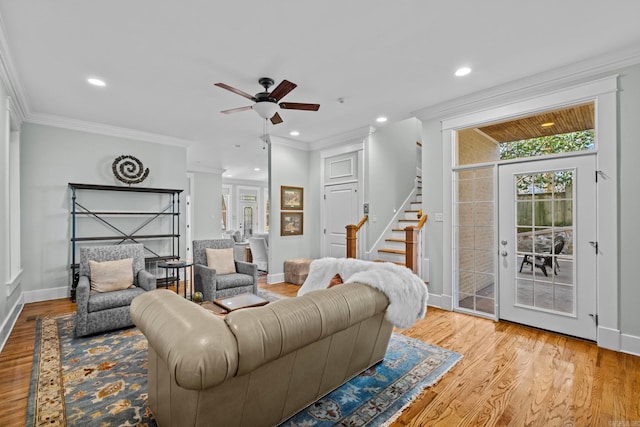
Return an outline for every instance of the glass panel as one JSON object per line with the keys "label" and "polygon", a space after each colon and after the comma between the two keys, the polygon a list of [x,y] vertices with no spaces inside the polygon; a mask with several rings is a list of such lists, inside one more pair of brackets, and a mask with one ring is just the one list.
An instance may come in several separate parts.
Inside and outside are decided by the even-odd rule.
{"label": "glass panel", "polygon": [[462,293],[469,294],[473,294],[475,289],[474,286],[474,274],[470,272],[459,272],[459,290],[462,295]]}
{"label": "glass panel", "polygon": [[495,300],[495,265],[496,259],[494,221],[494,167],[489,167],[456,172],[457,198],[454,208],[456,215],[454,219],[454,242],[457,246],[456,253],[458,275],[457,302],[458,307],[490,314],[494,314]]}
{"label": "glass panel", "polygon": [[534,225],[539,226],[552,226],[554,222],[553,213],[553,200],[538,200],[534,202]]}
{"label": "glass panel", "polygon": [[554,306],[554,296],[553,287],[551,284],[547,284],[538,282],[534,284],[534,306],[538,308],[553,310]]}
{"label": "glass panel", "polygon": [[516,303],[521,305],[532,306],[533,304],[533,281],[529,280],[522,280],[518,279],[516,282]]}
{"label": "glass panel", "polygon": [[[516,267],[516,304],[565,313],[574,313],[575,291],[574,280],[573,237],[573,183],[574,171],[570,170],[555,171],[517,176],[515,193],[517,222],[516,231],[517,238]],[[526,185],[529,194],[524,194]]]}
{"label": "glass panel", "polygon": [[530,200],[520,200],[516,202],[516,224],[519,226],[526,226],[531,227],[533,224],[533,204]]}
{"label": "glass panel", "polygon": [[243,236],[245,240],[253,235],[253,208],[248,206],[243,208]]}
{"label": "glass panel", "polygon": [[491,314],[494,314],[495,310],[495,302],[494,298],[490,298],[476,297],[476,306],[475,310],[478,311]]}
{"label": "glass panel", "polygon": [[494,205],[492,201],[491,203],[475,203],[474,209],[474,213],[475,225],[493,225],[494,216],[493,209]]}
{"label": "glass panel", "polygon": [[474,180],[459,180],[458,183],[458,202],[469,202],[474,200]]}
{"label": "glass panel", "polygon": [[[475,250],[475,272],[494,273],[494,255],[493,251],[479,250]],[[493,283],[493,278],[491,278],[491,283]]]}
{"label": "glass panel", "polygon": [[554,309],[561,312],[568,313],[574,313],[574,307],[573,303],[574,299],[574,288],[571,286],[564,286],[560,285],[555,287],[554,304]]}
{"label": "glass panel", "polygon": [[478,226],[473,228],[475,233],[475,247],[480,249],[494,250],[494,243],[495,239],[494,234],[494,226]]}
{"label": "glass panel", "polygon": [[484,178],[473,180],[473,189],[476,202],[477,201],[493,201],[494,197],[493,177],[488,178]]}
{"label": "glass panel", "polygon": [[459,251],[459,260],[458,264],[461,271],[467,271],[471,272],[474,271],[474,267],[475,263],[474,258],[474,250],[470,249],[466,249],[460,248]]}
{"label": "glass panel", "polygon": [[458,229],[458,248],[474,248],[474,227],[470,226],[459,226]]}

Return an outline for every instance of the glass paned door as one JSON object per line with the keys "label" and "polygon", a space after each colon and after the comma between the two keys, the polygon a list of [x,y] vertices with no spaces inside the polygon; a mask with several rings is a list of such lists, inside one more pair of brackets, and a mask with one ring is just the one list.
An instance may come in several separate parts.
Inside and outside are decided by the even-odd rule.
{"label": "glass paned door", "polygon": [[595,339],[596,327],[591,315],[595,315],[595,251],[590,242],[594,242],[596,229],[595,156],[590,155],[499,166],[500,246],[500,318],[589,339]]}

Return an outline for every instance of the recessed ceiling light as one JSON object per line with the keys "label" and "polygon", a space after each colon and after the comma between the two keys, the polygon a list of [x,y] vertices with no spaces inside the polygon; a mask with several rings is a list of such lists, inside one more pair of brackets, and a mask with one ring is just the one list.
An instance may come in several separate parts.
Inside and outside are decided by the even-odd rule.
{"label": "recessed ceiling light", "polygon": [[379,123],[383,123],[387,121],[387,117],[381,116],[376,119],[376,121]]}
{"label": "recessed ceiling light", "polygon": [[93,84],[91,85],[102,87],[106,86],[106,83],[102,80],[95,78],[91,78],[87,79],[88,83]]}
{"label": "recessed ceiling light", "polygon": [[294,130],[295,131],[291,131],[290,134],[292,136],[299,136],[300,134],[299,132]]}
{"label": "recessed ceiling light", "polygon": [[541,124],[541,127],[550,127],[554,125],[556,123],[552,122],[549,122]]}
{"label": "recessed ceiling light", "polygon": [[254,171],[260,171],[260,168],[256,168],[258,167],[254,168]]}
{"label": "recessed ceiling light", "polygon": [[469,74],[472,71],[471,68],[467,67],[463,67],[461,68],[460,68],[455,71],[455,75],[460,77],[461,76],[465,76]]}

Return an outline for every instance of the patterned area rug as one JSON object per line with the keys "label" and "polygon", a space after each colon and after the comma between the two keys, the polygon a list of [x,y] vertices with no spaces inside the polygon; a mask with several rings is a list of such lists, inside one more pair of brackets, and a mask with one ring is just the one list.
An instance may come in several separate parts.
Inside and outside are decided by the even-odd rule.
{"label": "patterned area rug", "polygon": [[[77,339],[73,337],[74,314],[50,318],[39,319],[26,426],[157,426],[153,416],[146,405],[147,393],[147,341],[136,327]],[[288,427],[300,426],[317,427],[337,425],[352,426],[379,426],[389,424],[425,388],[433,384],[453,366],[462,356],[454,352],[394,333],[384,361],[359,375],[282,424]]]}

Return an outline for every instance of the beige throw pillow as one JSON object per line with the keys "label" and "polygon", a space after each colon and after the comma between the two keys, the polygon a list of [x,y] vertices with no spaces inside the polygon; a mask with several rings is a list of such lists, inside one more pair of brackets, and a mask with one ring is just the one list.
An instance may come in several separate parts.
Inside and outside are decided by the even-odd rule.
{"label": "beige throw pillow", "polygon": [[91,279],[91,291],[96,292],[107,292],[126,289],[132,287],[134,283],[132,264],[133,258],[128,258],[120,260],[101,262],[90,260],[89,263]]}
{"label": "beige throw pillow", "polygon": [[236,273],[234,258],[233,248],[215,249],[207,248],[205,249],[207,260],[207,266],[210,268],[215,269],[217,275]]}

